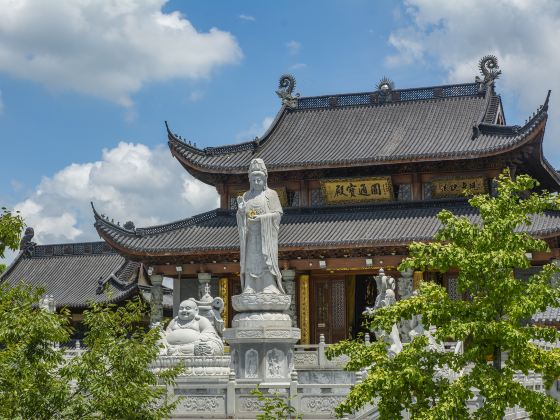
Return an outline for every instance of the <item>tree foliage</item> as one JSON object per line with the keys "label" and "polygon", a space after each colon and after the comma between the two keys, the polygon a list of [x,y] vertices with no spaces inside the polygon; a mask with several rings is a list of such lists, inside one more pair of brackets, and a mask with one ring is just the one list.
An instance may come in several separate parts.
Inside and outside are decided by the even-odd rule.
{"label": "tree foliage", "polygon": [[[527,175],[520,175],[513,181],[506,170],[498,179],[497,196],[477,195],[468,201],[480,214],[479,223],[473,223],[466,216],[459,217],[444,209],[438,216],[443,226],[432,243],[411,243],[408,257],[398,268],[446,272],[451,269],[457,270],[457,289],[467,299],[451,300],[442,286],[428,282],[422,284],[419,295],[399,301],[395,305],[377,310],[368,324],[370,329],[389,331],[394,323],[421,313],[424,325],[438,326],[434,336],[439,341],[462,341],[466,344],[463,354],[445,353],[429,350],[427,336],[418,336],[393,358],[388,355],[385,342],[375,342],[368,346],[352,341],[342,342],[327,349],[330,357],[346,353],[350,358],[347,368],[351,370],[368,369],[368,374],[364,381],[353,388],[345,402],[338,407],[337,414],[351,413],[368,403],[376,401],[382,418],[396,418],[406,409],[413,418],[423,419],[472,418],[495,419],[503,416],[507,407],[521,406],[534,418],[560,418],[560,405],[551,397],[524,387],[514,379],[516,373],[541,372],[546,387],[550,387],[554,380],[560,377],[560,349],[545,350],[534,344],[533,340],[556,341],[560,336],[556,329],[527,323],[533,314],[545,310],[547,306],[558,306],[559,291],[550,280],[559,271],[555,264],[544,265],[541,271],[526,280],[516,279],[515,270],[530,268],[528,253],[549,250],[546,243],[523,232],[532,223],[533,215],[560,208],[560,198],[553,194],[532,192],[539,184]],[[478,410],[469,412],[465,402],[477,392],[485,402]],[[438,372],[447,367],[463,372],[457,379],[451,380]],[[503,351],[509,355],[505,363],[500,363],[500,355]],[[493,356],[494,362],[488,363],[489,356]]]}
{"label": "tree foliage", "polygon": [[251,391],[251,394],[257,396],[262,414],[257,414],[257,420],[284,420],[295,419],[297,420],[302,419],[302,415],[298,413],[296,409],[281,395],[277,392],[273,392],[267,395],[266,395],[257,387]]}
{"label": "tree foliage", "polygon": [[[0,259],[4,258],[4,255],[6,248],[14,250],[17,250],[19,246],[20,236],[24,226],[24,221],[18,212],[14,213],[2,206],[0,216]],[[0,264],[0,275],[6,268],[4,264]]]}
{"label": "tree foliage", "polygon": [[68,311],[63,310],[56,314],[36,307],[42,292],[22,285],[11,288],[3,283],[0,287],[0,418],[45,419],[103,418],[112,419],[152,419],[168,417],[177,402],[168,399],[165,385],[170,384],[179,372],[178,368],[157,373],[148,368],[158,355],[160,335],[157,329],[145,331],[141,323],[145,316],[146,306],[138,299],[120,307],[108,304],[96,304],[84,312],[84,322],[87,328],[84,344],[86,348],[83,353],[72,358],[65,357],[65,350],[57,347],[52,344],[68,342],[71,333]]}

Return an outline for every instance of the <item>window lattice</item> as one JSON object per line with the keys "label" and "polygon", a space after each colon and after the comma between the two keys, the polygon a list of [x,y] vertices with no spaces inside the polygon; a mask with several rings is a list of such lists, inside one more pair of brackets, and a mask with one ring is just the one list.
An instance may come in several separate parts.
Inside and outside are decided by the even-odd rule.
{"label": "window lattice", "polygon": [[311,201],[311,206],[320,206],[324,205],[324,198],[321,189],[313,189],[310,191]]}
{"label": "window lattice", "polygon": [[288,206],[291,207],[299,207],[300,205],[300,192],[298,191],[289,191],[287,192]]}
{"label": "window lattice", "polygon": [[427,182],[422,184],[423,199],[426,200],[432,199],[432,184],[431,182]]}
{"label": "window lattice", "polygon": [[448,295],[450,299],[455,300],[460,300],[460,296],[458,291],[457,288],[457,278],[448,278]]}
{"label": "window lattice", "polygon": [[411,184],[399,184],[395,186],[395,191],[396,199],[399,201],[408,201],[412,200],[412,188]]}

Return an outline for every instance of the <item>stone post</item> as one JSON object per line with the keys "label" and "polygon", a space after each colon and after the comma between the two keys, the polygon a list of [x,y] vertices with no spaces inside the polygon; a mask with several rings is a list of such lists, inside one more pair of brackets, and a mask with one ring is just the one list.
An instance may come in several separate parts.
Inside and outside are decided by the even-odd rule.
{"label": "stone post", "polygon": [[298,322],[297,318],[296,299],[296,290],[295,277],[296,273],[295,270],[290,269],[286,269],[281,271],[282,276],[283,284],[286,294],[291,296],[291,303],[289,308],[287,312],[292,318],[292,326],[297,328]]}
{"label": "stone post", "polygon": [[319,365],[320,367],[324,367],[326,365],[327,361],[326,354],[325,355],[326,345],[325,338],[324,334],[320,334],[318,352],[318,359]]}
{"label": "stone post", "polygon": [[198,297],[199,299],[203,297],[205,293],[206,288],[206,284],[210,283],[211,277],[211,273],[207,273],[201,272],[202,273],[198,273],[198,280],[199,284],[198,291],[199,295]]}
{"label": "stone post", "polygon": [[163,275],[150,275],[151,286],[151,311],[150,322],[152,326],[156,324],[161,322],[163,318],[163,291],[162,287]]}
{"label": "stone post", "polygon": [[229,419],[234,417],[235,411],[235,390],[236,384],[235,371],[231,369],[228,378],[226,393],[226,413]]}
{"label": "stone post", "polygon": [[291,407],[295,408],[296,411],[299,411],[298,384],[298,375],[297,371],[293,370],[290,375],[289,398],[289,403]]}

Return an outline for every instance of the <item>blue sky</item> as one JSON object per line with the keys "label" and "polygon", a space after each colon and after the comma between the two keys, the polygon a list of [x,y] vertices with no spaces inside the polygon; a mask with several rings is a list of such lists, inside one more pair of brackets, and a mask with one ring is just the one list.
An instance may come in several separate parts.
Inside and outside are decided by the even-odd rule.
{"label": "blue sky", "polygon": [[6,0],[0,0],[0,109],[0,135],[3,157],[0,167],[0,204],[20,209],[42,243],[96,239],[88,202],[93,199],[102,211],[119,220],[134,220],[137,226],[167,222],[215,207],[216,192],[187,176],[166,150],[165,119],[176,132],[204,147],[248,140],[262,133],[281,106],[275,92],[280,74],[293,73],[298,81],[296,89],[302,96],[373,90],[382,76],[389,76],[399,88],[472,81],[477,74],[477,59],[490,52],[498,56],[503,73],[496,90],[503,95],[508,123],[520,123],[544,101],[547,89],[553,89],[551,116],[545,142],[546,158],[560,168],[557,95],[560,91],[560,51],[556,41],[560,35],[560,4],[553,1],[510,1],[455,3],[443,0],[371,1],[173,1],[155,0],[120,2],[65,2],[22,1],[19,6]]}

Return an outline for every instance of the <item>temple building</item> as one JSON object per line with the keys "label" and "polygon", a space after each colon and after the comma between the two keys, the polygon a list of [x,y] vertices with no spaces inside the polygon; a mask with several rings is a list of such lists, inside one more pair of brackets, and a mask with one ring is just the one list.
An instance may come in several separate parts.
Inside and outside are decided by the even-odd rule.
{"label": "temple building", "polygon": [[[83,337],[82,313],[92,303],[108,302],[119,304],[137,296],[149,302],[151,298],[151,283],[146,268],[140,263],[128,260],[120,255],[104,241],[82,243],[37,245],[31,241],[32,237],[23,236],[19,255],[1,276],[0,280],[12,285],[20,282],[44,289],[46,293],[45,299],[49,300],[55,309],[64,307],[70,309],[72,317],[71,323],[76,330],[72,337],[79,339]],[[170,317],[172,310],[172,290],[162,287],[164,312]]]}
{"label": "temple building", "polygon": [[[154,275],[173,277],[175,307],[184,298],[196,295],[202,283],[209,282],[226,303],[225,322],[230,323],[234,314],[230,297],[239,293],[239,242],[235,216],[238,195],[248,188],[247,169],[252,158],[262,158],[268,167],[268,186],[276,190],[284,207],[279,236],[279,261],[286,290],[293,296],[292,318],[302,332],[302,343],[318,343],[321,333],[329,343],[353,336],[361,329],[361,315],[365,308],[373,305],[376,294],[375,277],[381,268],[397,279],[408,278],[416,284],[422,279],[435,281],[445,286],[450,294],[457,297],[455,275],[427,272],[401,273],[396,271],[411,241],[430,241],[440,226],[436,216],[443,208],[477,221],[479,215],[468,204],[464,194],[465,188],[474,193],[495,193],[494,178],[507,167],[514,174],[526,173],[539,180],[542,189],[560,191],[560,177],[543,156],[542,144],[546,125],[549,95],[543,94],[543,102],[523,125],[507,125],[501,99],[494,89],[499,73],[494,57],[484,57],[479,64],[483,76],[470,83],[399,90],[385,77],[373,92],[304,97],[294,93],[295,78],[283,75],[277,93],[281,100],[280,110],[267,132],[251,141],[219,147],[198,148],[167,127],[168,143],[172,154],[186,170],[196,178],[215,187],[220,195],[220,208],[166,225],[138,228],[116,225],[95,211],[95,226],[101,237],[122,256],[150,267]],[[548,242],[552,252],[531,255],[533,265],[541,265],[559,256],[560,213],[550,212],[535,218],[527,232]]]}
{"label": "temple building", "polygon": [[[248,189],[247,169],[252,158],[262,158],[268,169],[268,186],[278,192],[284,210],[279,233],[279,262],[286,291],[293,296],[291,313],[294,324],[301,329],[301,344],[318,343],[322,334],[328,343],[355,336],[361,330],[362,312],[373,305],[377,294],[375,278],[381,269],[398,280],[397,297],[404,280],[416,286],[420,280],[436,281],[446,287],[450,295],[458,298],[454,273],[416,272],[400,273],[396,270],[412,241],[430,241],[441,225],[436,216],[443,208],[477,221],[480,216],[467,202],[463,191],[494,194],[494,178],[507,167],[514,174],[526,173],[537,179],[543,189],[560,192],[560,176],[544,157],[542,147],[547,119],[549,94],[543,93],[543,102],[523,125],[508,125],[495,82],[499,75],[494,57],[484,57],[480,63],[481,76],[471,83],[404,89],[399,89],[386,77],[370,92],[305,97],[295,93],[295,78],[282,75],[279,88],[280,109],[269,129],[260,137],[244,143],[215,147],[199,148],[172,131],[166,123],[168,143],[172,155],[192,176],[216,188],[221,197],[218,209],[164,225],[136,228],[133,223],[116,224],[94,209],[95,226],[104,243],[89,244],[106,249],[105,253],[83,255],[86,244],[61,245],[60,260],[79,270],[63,276],[46,268],[55,256],[46,254],[48,247],[40,246],[16,260],[1,279],[11,282],[23,279],[35,270],[62,305],[95,296],[99,277],[118,290],[115,296],[129,295],[134,287],[160,282],[162,277],[173,277],[173,304],[175,314],[182,299],[200,297],[207,283],[225,302],[224,321],[229,327],[234,314],[230,297],[240,293],[239,240],[235,215],[238,195]],[[548,242],[551,252],[531,254],[532,264],[539,266],[559,257],[560,212],[549,212],[535,217],[527,232]],[[65,289],[70,289],[68,302],[63,299]],[[106,265],[94,262],[95,258],[107,260]],[[64,246],[72,247],[72,252],[64,253]],[[90,266],[81,262],[92,259]]]}

